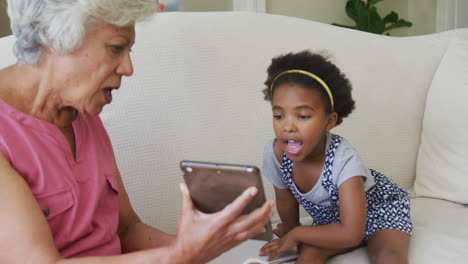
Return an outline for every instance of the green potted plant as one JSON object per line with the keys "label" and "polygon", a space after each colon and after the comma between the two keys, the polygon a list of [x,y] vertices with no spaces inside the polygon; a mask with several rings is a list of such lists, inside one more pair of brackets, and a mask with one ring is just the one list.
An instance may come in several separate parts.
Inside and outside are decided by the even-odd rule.
{"label": "green potted plant", "polygon": [[399,19],[397,12],[392,11],[383,18],[378,14],[377,9],[375,5],[384,0],[368,0],[365,2],[361,0],[348,0],[345,8],[347,16],[354,20],[356,24],[355,26],[350,26],[333,23],[333,25],[354,29],[378,34],[383,34],[390,35],[388,31],[396,28],[405,27],[411,27],[412,23],[403,19]]}

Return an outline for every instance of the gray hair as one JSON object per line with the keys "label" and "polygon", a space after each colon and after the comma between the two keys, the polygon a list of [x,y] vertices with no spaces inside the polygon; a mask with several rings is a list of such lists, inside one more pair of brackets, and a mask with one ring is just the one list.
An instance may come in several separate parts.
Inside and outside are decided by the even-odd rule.
{"label": "gray hair", "polygon": [[16,38],[13,50],[15,56],[26,64],[35,65],[41,56],[44,48],[51,47],[61,54],[65,54],[72,51],[81,44],[91,23],[99,22],[103,22],[118,26],[124,26],[145,19],[149,17],[158,10],[158,0],[7,0],[7,10],[10,20],[11,29]]}

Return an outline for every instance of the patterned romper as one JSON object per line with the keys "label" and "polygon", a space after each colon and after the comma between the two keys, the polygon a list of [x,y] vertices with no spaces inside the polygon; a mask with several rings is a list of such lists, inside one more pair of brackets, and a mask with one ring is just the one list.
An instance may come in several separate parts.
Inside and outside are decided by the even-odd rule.
{"label": "patterned romper", "polygon": [[[367,212],[366,229],[364,239],[366,242],[373,233],[379,230],[386,229],[396,229],[412,235],[412,224],[410,218],[410,201],[408,193],[402,189],[394,182],[384,175],[374,170],[370,170],[376,184],[366,192],[367,204]],[[332,183],[332,170],[335,153],[342,139],[339,135],[333,135],[331,143],[326,152],[326,156],[323,175],[321,178],[321,184],[328,192],[330,200],[330,205],[318,205],[311,202],[302,197],[296,190],[291,175],[293,167],[293,162],[283,153],[283,162],[281,166],[282,178],[298,202],[310,215],[313,219],[313,226],[340,222],[338,188]]]}

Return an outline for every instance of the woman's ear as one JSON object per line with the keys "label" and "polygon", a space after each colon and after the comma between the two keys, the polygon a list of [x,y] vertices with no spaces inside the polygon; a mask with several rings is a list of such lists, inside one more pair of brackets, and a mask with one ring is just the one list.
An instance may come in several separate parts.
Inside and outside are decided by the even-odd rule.
{"label": "woman's ear", "polygon": [[332,113],[328,115],[326,130],[326,132],[328,132],[333,128],[336,126],[337,120],[338,117],[336,112],[332,112]]}

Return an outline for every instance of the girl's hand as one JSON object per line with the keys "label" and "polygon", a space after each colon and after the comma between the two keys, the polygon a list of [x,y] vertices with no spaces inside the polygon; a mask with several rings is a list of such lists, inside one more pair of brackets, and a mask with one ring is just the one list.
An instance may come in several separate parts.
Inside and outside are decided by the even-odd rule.
{"label": "girl's hand", "polygon": [[273,201],[268,201],[264,203],[262,207],[257,209],[249,214],[238,217],[242,211],[253,198],[257,194],[258,190],[252,187],[243,192],[237,199],[227,206],[221,211],[211,214],[206,214],[196,210],[191,199],[188,188],[185,184],[181,184],[182,200],[182,213],[177,228],[177,235],[174,247],[178,254],[183,254],[187,261],[186,263],[206,263],[226,251],[257,234],[261,233],[265,231],[265,224],[269,221],[273,214]]}
{"label": "girl's hand", "polygon": [[265,244],[260,250],[260,255],[263,256],[270,254],[268,258],[268,261],[270,261],[274,258],[281,253],[285,252],[299,245],[299,242],[295,241],[293,237],[292,232],[289,232],[281,238],[277,239],[275,239]]}
{"label": "girl's hand", "polygon": [[281,223],[279,223],[273,231],[273,232],[276,236],[280,238],[284,236],[285,235],[284,228],[283,224]]}

